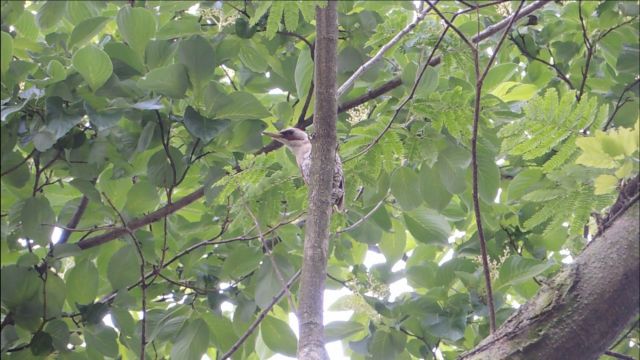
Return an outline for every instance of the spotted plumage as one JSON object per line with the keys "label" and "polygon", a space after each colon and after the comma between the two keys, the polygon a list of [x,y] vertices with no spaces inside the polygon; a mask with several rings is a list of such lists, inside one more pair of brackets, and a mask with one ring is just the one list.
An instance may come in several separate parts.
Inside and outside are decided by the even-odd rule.
{"label": "spotted plumage", "polygon": [[[310,181],[311,155],[312,146],[308,136],[304,131],[296,128],[288,128],[276,133],[263,132],[264,134],[283,144],[292,151],[296,159],[297,164],[301,172],[304,182],[308,185]],[[341,159],[336,151],[334,166],[333,186],[332,189],[331,201],[339,212],[344,211],[344,180]]]}

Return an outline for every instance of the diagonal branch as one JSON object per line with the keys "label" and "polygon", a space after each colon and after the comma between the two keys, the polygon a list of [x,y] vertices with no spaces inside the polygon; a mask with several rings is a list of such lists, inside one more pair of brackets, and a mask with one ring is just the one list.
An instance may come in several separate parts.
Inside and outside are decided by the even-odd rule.
{"label": "diagonal branch", "polygon": [[269,312],[280,300],[286,292],[288,292],[293,283],[297,280],[301,273],[299,269],[286,284],[283,288],[273,299],[260,313],[254,321],[248,328],[245,332],[232,346],[229,350],[220,356],[220,360],[224,360],[230,358],[242,345],[248,338],[256,329]]}
{"label": "diagonal branch", "polygon": [[625,87],[617,100],[614,110],[609,118],[603,127],[603,131],[606,131],[611,125],[617,113],[624,104],[630,100],[630,98],[626,98],[623,100],[624,95],[640,82],[640,78],[637,78],[630,84]]}
{"label": "diagonal branch", "polygon": [[362,65],[338,88],[336,96],[339,97],[345,93],[355,82],[361,75],[369,69],[377,62],[378,62],[387,51],[398,43],[402,37],[408,33],[416,27],[418,23],[422,21],[434,5],[429,4],[430,6],[419,13],[413,21],[412,21],[399,32],[388,42],[382,46],[374,56]]}

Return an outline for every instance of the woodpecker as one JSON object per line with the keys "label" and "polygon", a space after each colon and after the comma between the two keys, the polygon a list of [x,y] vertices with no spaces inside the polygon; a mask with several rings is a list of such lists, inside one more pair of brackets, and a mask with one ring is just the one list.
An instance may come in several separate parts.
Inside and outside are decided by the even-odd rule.
{"label": "woodpecker", "polygon": [[[312,146],[308,135],[302,130],[295,128],[286,128],[277,133],[263,132],[263,134],[270,137],[286,146],[295,156],[297,164],[301,172],[302,177],[307,186],[310,182],[311,154]],[[341,160],[338,153],[336,152],[334,167],[333,184],[331,200],[335,207],[339,212],[343,212],[344,208],[344,180]]]}

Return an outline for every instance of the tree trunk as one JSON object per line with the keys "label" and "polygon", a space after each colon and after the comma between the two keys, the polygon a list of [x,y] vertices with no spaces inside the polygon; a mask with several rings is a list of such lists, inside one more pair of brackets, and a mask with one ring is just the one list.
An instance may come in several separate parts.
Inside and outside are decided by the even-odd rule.
{"label": "tree trunk", "polygon": [[611,345],[622,330],[637,317],[639,310],[639,283],[640,279],[639,232],[638,220],[639,204],[635,200],[633,205],[612,221],[599,237],[593,240],[571,265],[567,266],[514,314],[492,335],[481,342],[476,348],[461,356],[461,360],[510,359],[581,360],[596,359]]}
{"label": "tree trunk", "polygon": [[323,360],[329,358],[324,347],[323,326],[323,296],[325,283],[330,221],[332,210],[331,197],[335,164],[337,107],[336,90],[336,81],[337,59],[336,53],[337,39],[337,3],[330,0],[325,8],[316,7],[317,36],[315,50],[315,108],[314,119],[315,135],[312,141],[312,162],[310,171],[311,179],[309,186],[309,203],[304,246],[304,255],[300,288],[300,301],[298,311],[300,336],[298,346],[298,358],[308,360]]}

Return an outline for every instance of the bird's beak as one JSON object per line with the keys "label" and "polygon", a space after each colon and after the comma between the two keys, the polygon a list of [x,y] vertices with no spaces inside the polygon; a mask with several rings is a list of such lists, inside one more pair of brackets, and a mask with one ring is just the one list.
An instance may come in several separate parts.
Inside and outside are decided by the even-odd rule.
{"label": "bird's beak", "polygon": [[276,140],[282,139],[284,137],[279,133],[273,133],[264,131],[262,134],[270,137]]}

